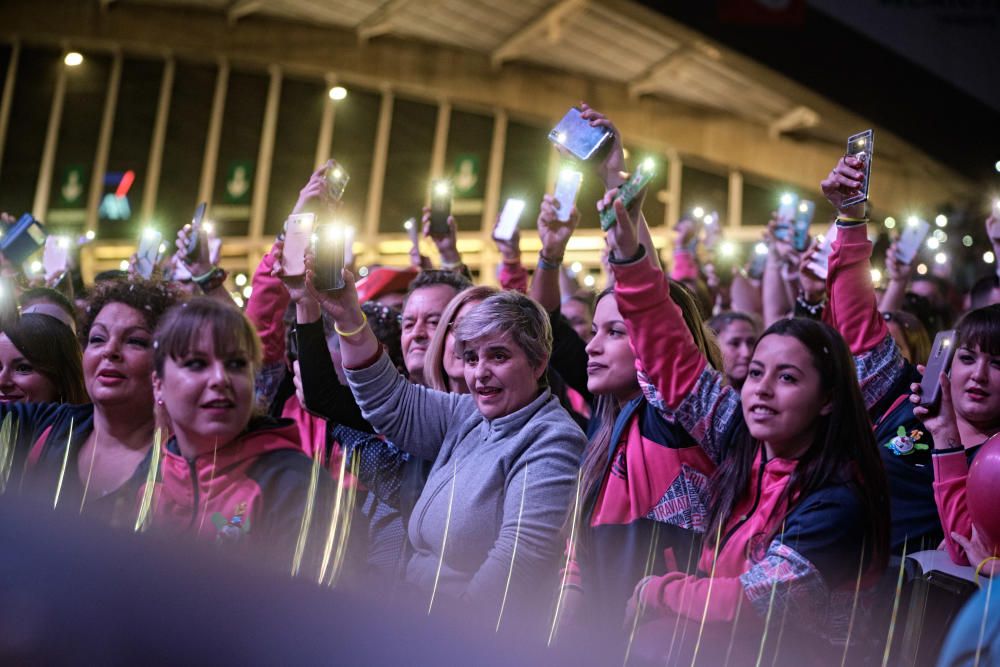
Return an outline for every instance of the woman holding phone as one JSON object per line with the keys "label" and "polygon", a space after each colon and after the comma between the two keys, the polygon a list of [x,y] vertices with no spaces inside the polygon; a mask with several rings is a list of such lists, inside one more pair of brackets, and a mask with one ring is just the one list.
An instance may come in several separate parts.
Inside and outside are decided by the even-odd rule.
{"label": "woman holding phone", "polygon": [[479,603],[477,607],[495,620],[506,603],[524,604],[530,596],[554,593],[556,564],[561,550],[560,530],[575,491],[577,471],[585,437],[542,381],[552,346],[548,315],[530,298],[511,292],[491,295],[462,317],[455,330],[455,352],[462,356],[469,395],[450,394],[409,383],[400,375],[378,343],[358,305],[352,274],[344,271],[345,289],[313,295],[299,302],[299,322],[318,320],[321,306],[333,315],[341,341],[341,354],[348,381],[366,417],[380,434],[412,455],[433,462],[407,528],[413,553],[406,567],[405,579],[426,594]]}

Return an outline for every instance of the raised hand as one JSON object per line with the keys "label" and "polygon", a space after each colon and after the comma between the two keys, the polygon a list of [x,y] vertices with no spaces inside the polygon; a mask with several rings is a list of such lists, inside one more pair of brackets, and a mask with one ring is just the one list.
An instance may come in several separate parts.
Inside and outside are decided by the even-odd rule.
{"label": "raised hand", "polygon": [[198,256],[190,261],[186,256],[186,249],[191,236],[195,233],[191,224],[185,224],[178,232],[175,244],[177,251],[176,256],[178,261],[182,262],[194,277],[202,276],[212,270],[213,265],[209,243],[209,237],[206,229],[202,225],[198,231]]}
{"label": "raised hand", "polygon": [[[951,396],[950,378],[943,371],[939,377],[941,398],[938,407],[934,409],[926,407],[920,405],[922,394],[920,382],[911,384],[910,402],[914,404],[913,413],[924,425],[933,437],[935,449],[947,449],[961,446],[961,440],[957,425],[957,420]],[[924,366],[918,364],[918,371],[923,375],[926,371]]]}
{"label": "raised hand", "polygon": [[608,230],[606,236],[606,241],[613,259],[621,261],[631,259],[639,253],[639,243],[637,223],[626,209],[623,202],[617,198],[618,190],[616,188],[608,191],[598,204],[599,211],[603,211],[607,206],[612,205],[616,214],[617,223]]}
{"label": "raised hand", "polygon": [[825,197],[838,211],[839,215],[846,217],[857,218],[864,218],[865,206],[865,201],[845,208],[843,203],[845,199],[856,194],[864,182],[864,163],[853,156],[845,156],[840,159],[835,167],[821,183],[821,189]]}
{"label": "raised hand", "polygon": [[906,264],[899,260],[896,252],[897,244],[895,241],[889,245],[886,255],[886,273],[889,280],[894,281],[907,282],[912,272],[912,264]]}
{"label": "raised hand", "polygon": [[804,293],[806,301],[812,304],[819,303],[825,295],[826,287],[826,281],[816,275],[810,267],[810,263],[820,247],[819,239],[814,239],[807,250],[802,255],[798,265],[799,284]]}
{"label": "raised hand", "polygon": [[542,245],[541,253],[546,259],[555,263],[561,262],[570,238],[580,222],[580,212],[574,207],[567,222],[563,222],[558,219],[554,195],[544,194],[537,220],[537,227]]}
{"label": "raised hand", "polygon": [[423,235],[431,239],[438,250],[443,268],[453,267],[461,263],[461,256],[457,249],[457,225],[454,216],[448,216],[447,221],[448,230],[444,235],[431,234],[431,207],[423,207],[421,222]]}
{"label": "raised hand", "polygon": [[327,192],[325,175],[327,169],[327,165],[323,165],[312,174],[306,184],[300,191],[299,197],[292,211],[293,215],[305,212],[311,208],[315,208],[321,204],[325,205],[329,208],[334,208],[336,203],[329,200]]}
{"label": "raised hand", "polygon": [[580,103],[581,117],[589,121],[592,127],[603,127],[613,132],[612,142],[602,161],[596,164],[595,169],[597,175],[602,181],[607,189],[619,187],[627,180],[627,167],[620,133],[608,118],[585,103]]}

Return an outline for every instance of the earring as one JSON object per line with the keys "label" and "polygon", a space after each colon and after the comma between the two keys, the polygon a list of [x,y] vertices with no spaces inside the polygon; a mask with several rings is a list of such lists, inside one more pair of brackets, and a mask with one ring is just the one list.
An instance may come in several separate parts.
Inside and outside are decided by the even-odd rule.
{"label": "earring", "polygon": [[156,403],[158,406],[162,406],[164,405],[164,401],[162,399],[158,399],[157,398]]}

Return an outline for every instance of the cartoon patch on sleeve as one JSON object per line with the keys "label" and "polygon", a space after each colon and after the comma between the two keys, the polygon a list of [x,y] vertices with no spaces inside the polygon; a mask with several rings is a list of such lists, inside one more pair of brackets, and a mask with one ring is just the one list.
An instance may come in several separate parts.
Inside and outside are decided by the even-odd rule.
{"label": "cartoon patch on sleeve", "polygon": [[241,502],[236,508],[233,518],[227,519],[220,512],[216,512],[212,515],[211,519],[218,531],[216,538],[217,542],[235,542],[239,540],[241,536],[248,533],[250,529],[250,524],[249,519],[245,517],[247,506],[246,502]]}

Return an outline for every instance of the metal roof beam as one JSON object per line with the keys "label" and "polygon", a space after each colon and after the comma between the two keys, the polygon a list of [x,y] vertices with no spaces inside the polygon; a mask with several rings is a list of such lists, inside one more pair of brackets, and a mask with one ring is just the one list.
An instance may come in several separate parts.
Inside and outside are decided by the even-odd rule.
{"label": "metal roof beam", "polygon": [[628,83],[628,94],[633,99],[657,89],[664,78],[677,72],[690,58],[690,51],[685,47],[679,47],[651,66],[644,72]]}
{"label": "metal roof beam", "polygon": [[771,138],[778,138],[781,134],[801,129],[811,128],[817,126],[820,122],[820,117],[818,113],[808,107],[800,105],[795,107],[771,123],[768,128],[768,133]]}
{"label": "metal roof beam", "polygon": [[393,18],[399,14],[413,0],[385,0],[377,9],[363,19],[356,28],[357,34],[360,42],[364,43],[375,37],[390,33],[393,28]]}
{"label": "metal roof beam", "polygon": [[559,31],[561,22],[574,13],[587,5],[588,0],[558,0],[556,3],[517,30],[491,53],[491,62],[494,68],[498,68],[505,62],[522,54],[525,46],[530,42],[537,39],[544,30],[551,44],[559,41]]}
{"label": "metal roof beam", "polygon": [[234,0],[230,5],[227,11],[227,18],[230,24],[235,23],[240,19],[258,11],[262,8],[264,4],[263,0]]}

